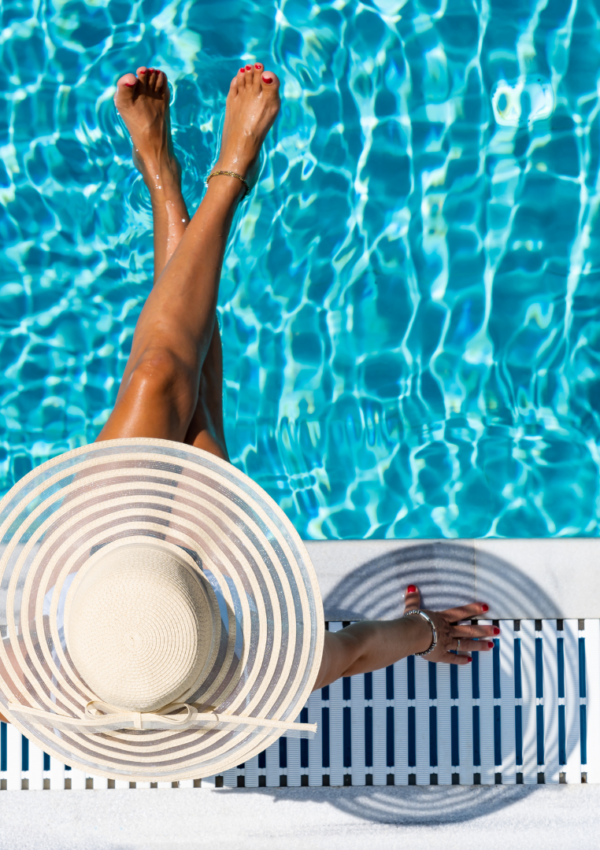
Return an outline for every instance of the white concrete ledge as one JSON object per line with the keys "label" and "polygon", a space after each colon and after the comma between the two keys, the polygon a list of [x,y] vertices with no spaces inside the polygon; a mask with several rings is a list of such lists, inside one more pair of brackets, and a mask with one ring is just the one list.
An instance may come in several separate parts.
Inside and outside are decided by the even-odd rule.
{"label": "white concrete ledge", "polygon": [[327,619],[342,620],[371,618],[388,619],[398,616],[402,609],[405,589],[410,582],[421,588],[424,606],[440,609],[478,600],[490,604],[489,618],[600,618],[600,540],[587,538],[563,538],[557,539],[408,540],[307,541],[306,545],[319,578]]}
{"label": "white concrete ledge", "polygon": [[[390,619],[402,612],[405,588],[410,583],[416,583],[422,591],[424,606],[440,609],[479,600],[490,604],[490,618],[568,618],[587,619],[600,618],[600,539],[584,538],[555,539],[383,540],[304,541],[318,574],[327,620]],[[6,593],[6,588],[0,588],[0,603]]]}
{"label": "white concrete ledge", "polygon": [[78,792],[57,795],[44,791],[3,795],[0,810],[0,850],[187,850],[282,850],[322,850],[362,850],[366,845],[380,850],[394,850],[405,847],[415,850],[473,850],[507,848],[511,850],[552,850],[556,848],[586,850],[597,846],[599,786],[518,786],[467,787],[391,788],[290,789],[239,791],[170,790]]}

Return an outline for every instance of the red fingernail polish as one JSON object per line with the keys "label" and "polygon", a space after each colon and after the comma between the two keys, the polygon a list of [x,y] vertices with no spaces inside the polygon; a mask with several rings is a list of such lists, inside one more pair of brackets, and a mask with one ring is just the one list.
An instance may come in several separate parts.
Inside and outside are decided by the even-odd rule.
{"label": "red fingernail polish", "polygon": [[492,649],[494,646],[494,642],[490,642],[492,641],[488,642],[488,648]]}
{"label": "red fingernail polish", "polygon": [[469,662],[467,663],[471,663],[473,659],[471,658],[473,657],[468,657],[467,661]]}
{"label": "red fingernail polish", "polygon": [[483,612],[487,612],[489,609],[489,605],[485,604],[483,604],[482,607]]}
{"label": "red fingernail polish", "polygon": [[267,78],[263,77],[263,82],[266,84],[270,84],[273,82],[273,78]]}
{"label": "red fingernail polish", "polygon": [[493,632],[494,635],[499,635],[500,633],[500,628],[496,627],[494,627]]}
{"label": "red fingernail polish", "polygon": [[415,593],[416,591],[416,587],[412,584],[407,587],[407,592],[410,593]]}

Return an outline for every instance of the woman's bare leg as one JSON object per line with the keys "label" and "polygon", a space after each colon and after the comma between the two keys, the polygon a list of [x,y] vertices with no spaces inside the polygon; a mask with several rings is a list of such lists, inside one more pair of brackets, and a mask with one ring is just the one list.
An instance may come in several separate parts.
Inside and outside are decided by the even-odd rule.
{"label": "woman's bare leg", "polygon": [[[178,166],[170,148],[166,78],[161,74],[139,68],[139,76],[127,75],[119,81],[115,102],[131,133],[138,165],[150,190],[155,221],[155,268],[158,278],[138,321],[130,355],[114,409],[98,440],[144,435],[188,442],[227,457],[223,435],[221,396],[222,372],[219,337],[215,317],[219,280],[226,242],[235,209],[243,192],[243,184],[235,178],[220,176],[212,179],[202,203],[190,223],[181,194]],[[271,73],[262,73],[262,67],[240,71],[232,82],[228,98],[221,152],[217,168],[247,175],[255,165],[261,145],[279,110],[278,79]]]}
{"label": "woman's bare leg", "polygon": [[[164,101],[164,120],[160,128],[163,156],[161,174],[146,174],[148,183],[152,186],[151,197],[153,216],[154,254],[154,281],[156,282],[176,249],[188,225],[190,218],[181,190],[180,168],[172,149],[169,112],[169,91],[165,73],[144,67],[138,68],[136,75],[139,85],[137,106],[144,110],[138,120],[147,119],[145,97],[149,98],[152,114],[156,105],[150,101]],[[196,408],[184,442],[208,450],[228,460],[224,431],[222,387],[223,383],[222,353],[219,329],[216,322],[202,369]],[[137,156],[134,148],[134,160],[141,171],[145,165]],[[254,70],[263,71],[262,63],[255,63]],[[156,117],[151,114],[150,120]]]}
{"label": "woman's bare leg", "polygon": [[[222,347],[219,329],[215,321],[213,334],[201,372],[197,405],[184,442],[212,452],[228,460],[224,430],[222,389],[223,385]],[[190,218],[178,183],[179,191],[175,198],[171,192],[169,199],[156,192],[153,198],[154,243],[154,278],[156,282],[171,257],[186,229]],[[158,76],[157,89],[167,88],[165,75]],[[256,63],[253,70],[261,73],[264,69],[262,63]],[[138,79],[149,70],[143,67],[137,70]],[[170,129],[167,119],[166,126]]]}

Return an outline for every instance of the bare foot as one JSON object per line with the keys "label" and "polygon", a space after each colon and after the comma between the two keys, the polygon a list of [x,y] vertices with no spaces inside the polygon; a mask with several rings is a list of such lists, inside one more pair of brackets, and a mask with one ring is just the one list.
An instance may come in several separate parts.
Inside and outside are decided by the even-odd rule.
{"label": "bare foot", "polygon": [[159,70],[139,67],[135,75],[128,73],[118,80],[114,101],[117,109],[124,121],[132,139],[134,164],[142,174],[145,182],[152,194],[159,192],[169,195],[173,191],[179,194],[181,185],[181,171],[179,163],[173,152],[171,136],[169,109],[169,91],[166,75]]}
{"label": "bare foot", "polygon": [[269,130],[273,124],[280,108],[279,81],[274,73],[265,71],[261,63],[242,67],[232,81],[226,103],[226,111],[219,159],[213,170],[223,170],[236,172],[252,183],[258,168],[260,148]]}

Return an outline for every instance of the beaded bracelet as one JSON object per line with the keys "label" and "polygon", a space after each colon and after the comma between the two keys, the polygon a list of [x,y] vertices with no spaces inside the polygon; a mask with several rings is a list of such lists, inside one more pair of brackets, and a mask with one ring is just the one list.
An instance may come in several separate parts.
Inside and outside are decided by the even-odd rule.
{"label": "beaded bracelet", "polygon": [[432,630],[432,642],[427,650],[413,654],[417,656],[425,656],[431,653],[437,647],[437,632],[434,623],[427,613],[419,609],[414,609],[405,613],[402,617],[415,616],[420,616],[428,622]]}

